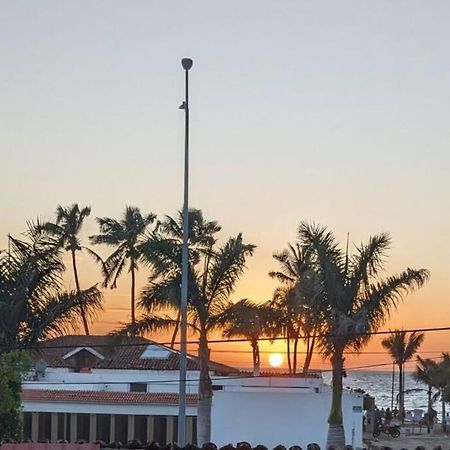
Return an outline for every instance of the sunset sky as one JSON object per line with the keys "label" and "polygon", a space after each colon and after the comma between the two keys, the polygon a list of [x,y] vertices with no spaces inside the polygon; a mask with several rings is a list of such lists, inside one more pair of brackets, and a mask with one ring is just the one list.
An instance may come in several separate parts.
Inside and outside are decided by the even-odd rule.
{"label": "sunset sky", "polygon": [[[7,246],[7,234],[19,235],[31,218],[50,219],[57,205],[92,205],[93,213],[86,223],[83,238],[96,232],[94,216],[119,217],[127,203],[158,215],[173,214],[182,206],[183,113],[177,109],[183,98],[183,74],[179,59],[187,56],[195,59],[191,75],[191,205],[202,209],[206,218],[217,220],[223,226],[222,239],[242,231],[245,239],[258,247],[233,298],[269,299],[276,284],[266,273],[276,267],[271,255],[296,239],[296,228],[302,219],[329,225],[343,244],[348,231],[353,245],[375,233],[388,230],[394,239],[387,271],[394,272],[410,267],[430,269],[431,281],[419,292],[408,298],[385,328],[446,326],[450,324],[450,194],[450,27],[450,3],[446,1],[314,1],[171,1],[11,1],[0,3],[0,133],[1,193],[0,249]],[[129,279],[124,275],[117,290],[106,292],[105,312],[94,326],[96,333],[110,330],[127,316]],[[221,344],[213,359],[250,366],[252,355],[228,352],[250,350],[248,345]],[[428,333],[422,352],[450,350],[448,333]],[[100,272],[85,256],[80,256],[81,282],[85,287],[99,280]],[[368,354],[356,358],[348,355],[347,366],[390,362],[387,354]],[[376,339],[366,350],[381,351]],[[283,350],[280,343],[263,350]]]}

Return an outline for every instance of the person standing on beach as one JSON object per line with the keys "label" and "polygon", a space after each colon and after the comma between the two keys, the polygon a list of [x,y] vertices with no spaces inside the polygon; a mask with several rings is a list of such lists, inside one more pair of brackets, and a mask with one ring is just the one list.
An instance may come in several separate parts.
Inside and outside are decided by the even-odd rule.
{"label": "person standing on beach", "polygon": [[393,418],[392,413],[389,407],[388,407],[385,412],[384,424],[385,423],[388,427]]}

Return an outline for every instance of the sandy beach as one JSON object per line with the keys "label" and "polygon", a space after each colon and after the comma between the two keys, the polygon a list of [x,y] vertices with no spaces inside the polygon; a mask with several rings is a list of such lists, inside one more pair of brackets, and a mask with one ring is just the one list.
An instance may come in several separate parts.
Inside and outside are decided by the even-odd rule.
{"label": "sandy beach", "polygon": [[427,450],[431,450],[437,446],[441,446],[445,450],[450,448],[450,437],[442,432],[440,429],[436,429],[429,434],[427,434],[426,429],[422,429],[420,433],[418,430],[413,434],[407,436],[402,429],[402,435],[396,439],[386,435],[379,436],[378,438],[374,438],[370,433],[364,433],[364,442],[367,446],[367,448],[372,449],[380,448],[384,446],[388,446],[394,450],[407,449],[412,450],[419,446],[424,446]]}

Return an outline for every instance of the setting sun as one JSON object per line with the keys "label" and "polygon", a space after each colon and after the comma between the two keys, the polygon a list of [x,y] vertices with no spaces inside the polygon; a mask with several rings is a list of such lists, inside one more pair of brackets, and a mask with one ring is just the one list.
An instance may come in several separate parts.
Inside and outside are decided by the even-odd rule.
{"label": "setting sun", "polygon": [[274,353],[269,356],[269,364],[273,367],[280,367],[283,362],[283,357],[281,354],[277,353]]}

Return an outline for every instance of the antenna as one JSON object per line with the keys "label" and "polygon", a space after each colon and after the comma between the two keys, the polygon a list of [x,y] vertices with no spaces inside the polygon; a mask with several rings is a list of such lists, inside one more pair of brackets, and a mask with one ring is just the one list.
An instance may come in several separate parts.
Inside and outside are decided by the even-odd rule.
{"label": "antenna", "polygon": [[349,232],[347,232],[346,250],[345,265],[345,272],[347,275],[348,270],[349,256]]}

